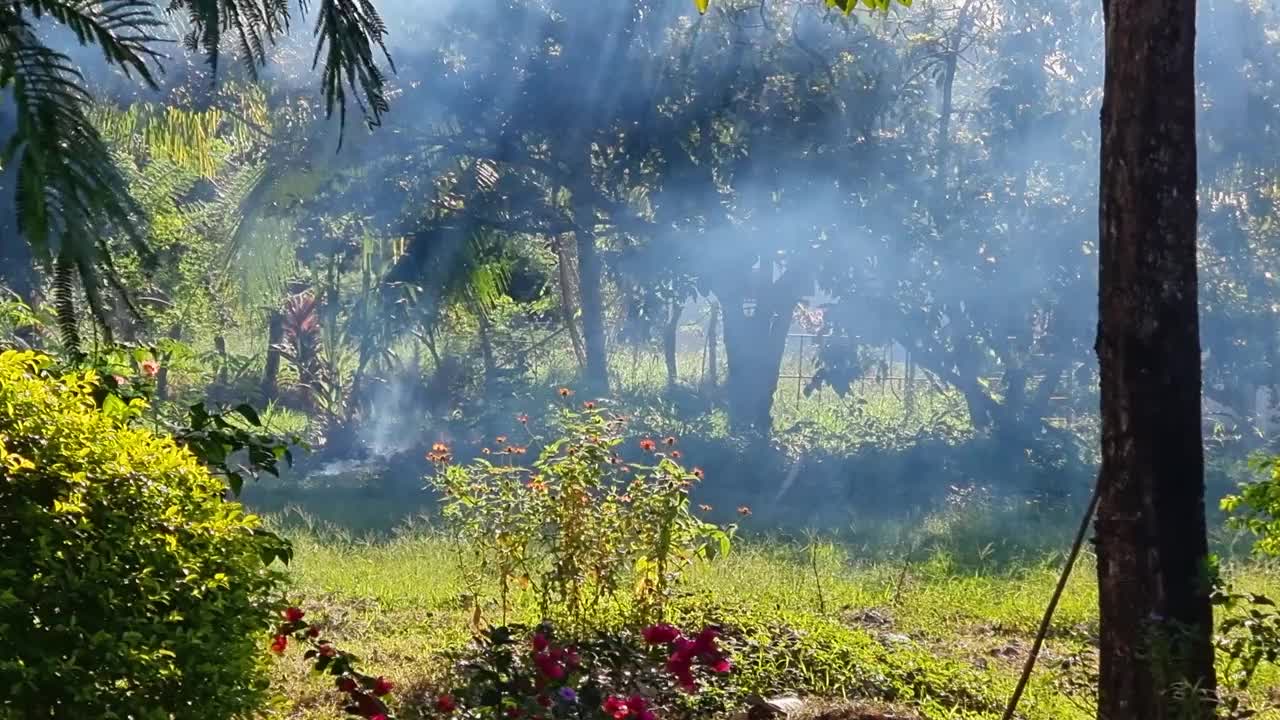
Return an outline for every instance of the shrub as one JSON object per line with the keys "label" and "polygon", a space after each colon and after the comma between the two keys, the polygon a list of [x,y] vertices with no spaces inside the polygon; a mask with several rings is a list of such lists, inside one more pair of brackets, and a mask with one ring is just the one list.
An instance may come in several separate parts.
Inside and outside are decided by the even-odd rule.
{"label": "shrub", "polygon": [[224,485],[174,442],[127,424],[143,407],[140,398],[97,408],[93,397],[102,385],[93,370],[52,376],[47,356],[9,351],[0,354],[0,542],[0,633],[6,647],[0,658],[0,686],[5,689],[0,711],[15,717],[174,718],[227,718],[246,714],[265,699],[263,632],[272,624],[272,602],[282,578],[263,563],[278,552],[278,542],[236,503],[223,502]]}
{"label": "shrub", "polygon": [[574,631],[590,626],[602,601],[624,591],[632,600],[639,619],[660,618],[663,604],[688,563],[728,552],[733,527],[723,528],[694,516],[688,494],[703,472],[682,467],[676,438],[642,438],[634,445],[643,462],[629,462],[622,457],[624,420],[587,403],[584,412],[562,411],[563,438],[546,444],[531,468],[517,463],[527,447],[500,435],[495,441],[497,450],[469,465],[452,465],[448,447],[437,445],[429,456],[440,467],[433,484],[445,496],[444,511],[476,557],[476,578],[497,575],[504,614],[512,588],[530,588],[540,598],[543,618],[565,621]]}

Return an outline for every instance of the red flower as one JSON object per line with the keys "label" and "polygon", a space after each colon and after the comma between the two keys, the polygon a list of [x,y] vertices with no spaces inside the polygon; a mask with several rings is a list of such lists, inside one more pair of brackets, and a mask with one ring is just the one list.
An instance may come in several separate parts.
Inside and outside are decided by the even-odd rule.
{"label": "red flower", "polygon": [[395,686],[389,679],[380,676],[375,681],[372,691],[374,695],[381,696],[388,694]]}
{"label": "red flower", "polygon": [[435,706],[436,710],[445,714],[451,714],[456,710],[457,706],[456,700],[452,695],[446,694],[442,694],[436,699]]}
{"label": "red flower", "polygon": [[320,645],[318,651],[320,656],[327,657],[334,657],[337,653],[336,649],[331,645],[327,643]]}
{"label": "red flower", "polygon": [[627,704],[627,701],[620,697],[616,696],[611,696],[606,699],[602,705],[604,712],[616,720],[624,720],[630,713],[630,709]]}
{"label": "red flower", "polygon": [[305,614],[300,608],[294,607],[288,607],[283,611],[282,615],[287,622],[294,623],[301,621]]}
{"label": "red flower", "polygon": [[562,387],[558,391],[559,395],[566,398],[572,395],[574,393],[570,389]]}
{"label": "red flower", "polygon": [[377,713],[369,718],[369,720],[387,720],[387,716],[382,713]]}
{"label": "red flower", "polygon": [[641,632],[646,643],[653,645],[671,643],[681,636],[680,630],[670,624],[662,623],[649,626]]}
{"label": "red flower", "polygon": [[726,658],[723,657],[710,666],[714,673],[726,673],[730,671],[732,667],[731,662]]}
{"label": "red flower", "polygon": [[307,633],[308,637],[315,638],[319,636],[320,632],[320,628],[314,625],[308,628]]}
{"label": "red flower", "polygon": [[287,646],[288,642],[287,636],[283,635],[276,635],[271,644],[270,648],[273,653],[279,654],[283,653]]}
{"label": "red flower", "polygon": [[549,645],[549,642],[544,633],[539,632],[534,634],[532,637],[531,643],[534,651],[540,653],[546,651]]}
{"label": "red flower", "polygon": [[670,456],[674,459],[679,459],[681,456],[681,452],[678,450],[673,450],[670,452]]}
{"label": "red flower", "polygon": [[516,419],[523,425],[527,425],[529,419],[527,415],[522,413],[516,416]]}
{"label": "red flower", "polygon": [[655,441],[649,438],[645,438],[640,441],[640,445],[641,449],[647,452],[651,452],[656,449],[656,445]]}
{"label": "red flower", "polygon": [[592,410],[596,407],[594,401],[585,401],[583,404],[584,408],[588,410]]}
{"label": "red flower", "polygon": [[353,678],[344,676],[337,680],[337,687],[341,692],[351,693],[357,691],[358,685]]}

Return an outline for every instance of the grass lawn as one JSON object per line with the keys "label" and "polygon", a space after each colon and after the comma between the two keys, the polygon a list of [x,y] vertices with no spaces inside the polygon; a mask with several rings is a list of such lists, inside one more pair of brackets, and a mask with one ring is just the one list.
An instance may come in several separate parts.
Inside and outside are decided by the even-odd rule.
{"label": "grass lawn", "polygon": [[[683,595],[672,610],[677,622],[715,621],[739,630],[733,650],[736,682],[759,692],[791,691],[808,698],[830,718],[920,717],[935,718],[998,717],[1011,691],[1059,572],[1056,562],[974,570],[952,562],[940,551],[910,564],[857,557],[835,543],[801,544],[762,540],[739,540],[730,556],[690,569]],[[464,580],[455,546],[427,529],[415,529],[381,541],[358,541],[332,533],[291,530],[296,556],[290,571],[297,595],[311,618],[321,620],[341,646],[359,655],[368,670],[397,680],[400,717],[415,718],[450,670],[442,651],[466,646],[475,596],[489,621],[503,621],[489,588],[470,587]],[[1096,663],[1096,589],[1089,557],[1076,568],[1019,713],[1029,719],[1093,718],[1091,675]],[[275,665],[273,681],[283,697],[281,716],[313,719],[341,717],[335,695],[321,680],[309,677],[298,653],[290,652]],[[1230,566],[1229,575],[1240,588],[1280,597],[1280,572],[1254,564]],[[1280,672],[1268,666],[1255,682],[1254,699],[1280,701]],[[537,622],[536,612],[529,598],[518,599],[507,621]],[[607,626],[620,623],[622,608],[600,613],[598,623]],[[1280,711],[1270,710],[1256,717],[1280,719]]]}

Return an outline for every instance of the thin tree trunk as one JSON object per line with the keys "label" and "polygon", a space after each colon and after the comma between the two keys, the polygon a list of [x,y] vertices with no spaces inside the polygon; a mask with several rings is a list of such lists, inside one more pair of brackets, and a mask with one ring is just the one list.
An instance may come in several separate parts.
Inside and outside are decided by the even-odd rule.
{"label": "thin tree trunk", "polygon": [[[169,387],[168,377],[169,373],[169,360],[172,353],[167,353],[161,359],[160,366],[157,372],[156,381],[156,390],[155,394],[157,401],[168,401]],[[181,329],[180,325],[176,324],[172,326],[168,335],[169,339],[176,341],[180,340],[181,336]]]}
{"label": "thin tree trunk", "polygon": [[1204,501],[1200,355],[1196,263],[1197,203],[1194,54],[1195,6],[1194,0],[1103,0],[1106,28],[1106,68],[1103,105],[1100,210],[1100,298],[1097,349],[1101,375],[1102,457],[1099,506],[1096,522],[1100,613],[1099,718],[1153,720],[1214,717],[1216,687]]}
{"label": "thin tree trunk", "polygon": [[478,334],[483,365],[483,380],[486,394],[492,392],[496,387],[497,366],[493,348],[489,319],[482,310],[473,303],[472,310],[478,321]]}
{"label": "thin tree trunk", "polygon": [[663,340],[663,347],[667,378],[667,388],[669,392],[675,390],[677,383],[677,347],[678,329],[683,309],[681,301],[674,301],[670,303],[668,319],[664,327]]}
{"label": "thin tree trunk", "polygon": [[710,388],[714,391],[719,385],[718,370],[718,328],[720,321],[720,306],[718,301],[712,300],[710,304],[710,316],[708,321],[707,340],[708,345],[707,362],[707,377]]}
{"label": "thin tree trunk", "polygon": [[602,269],[593,233],[581,230],[576,233],[582,322],[586,357],[585,374],[586,382],[593,392],[608,393],[608,374],[601,288]]}
{"label": "thin tree trunk", "polygon": [[555,239],[554,244],[557,253],[562,319],[569,333],[576,360],[580,371],[586,368],[586,352],[583,340],[577,324],[578,304],[576,297],[575,266],[574,248],[568,242],[568,235],[560,235]]}
{"label": "thin tree trunk", "polygon": [[276,399],[278,392],[278,378],[281,356],[279,347],[284,339],[284,315],[278,308],[271,311],[268,323],[268,343],[260,389],[265,400],[269,401]]}

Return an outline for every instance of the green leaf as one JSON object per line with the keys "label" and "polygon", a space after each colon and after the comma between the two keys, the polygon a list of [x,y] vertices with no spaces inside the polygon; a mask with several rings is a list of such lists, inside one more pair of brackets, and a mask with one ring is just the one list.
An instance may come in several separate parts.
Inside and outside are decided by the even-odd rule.
{"label": "green leaf", "polygon": [[248,403],[243,403],[235,407],[236,412],[246,419],[249,423],[255,427],[261,427],[262,423],[256,411]]}
{"label": "green leaf", "polygon": [[700,14],[705,14],[709,7],[709,0],[695,0],[695,4]]}

